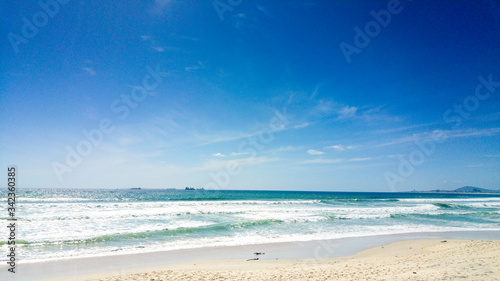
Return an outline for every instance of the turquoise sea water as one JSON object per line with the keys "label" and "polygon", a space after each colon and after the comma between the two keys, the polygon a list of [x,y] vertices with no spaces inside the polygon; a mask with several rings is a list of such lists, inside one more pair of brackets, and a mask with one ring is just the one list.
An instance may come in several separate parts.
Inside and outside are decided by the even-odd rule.
{"label": "turquoise sea water", "polygon": [[[389,234],[423,232],[500,230],[500,195],[415,193],[304,192],[282,191],[238,191],[124,190],[21,189],[18,193],[17,203],[18,231],[18,258],[21,263],[49,260],[159,251],[203,247],[314,240]],[[3,198],[1,221],[7,222],[6,199]],[[8,252],[4,239],[1,244],[1,252]]]}

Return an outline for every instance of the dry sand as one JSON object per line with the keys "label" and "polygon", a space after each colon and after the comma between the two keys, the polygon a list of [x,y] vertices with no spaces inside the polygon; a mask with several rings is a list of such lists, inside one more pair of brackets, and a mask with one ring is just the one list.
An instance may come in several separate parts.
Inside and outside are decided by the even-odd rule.
{"label": "dry sand", "polygon": [[393,243],[386,246],[369,249],[348,257],[341,258],[274,260],[227,260],[195,262],[138,269],[126,270],[68,278],[54,279],[55,280],[96,280],[114,281],[145,280],[149,281],[168,280],[304,280],[500,280],[500,240],[446,240],[431,240],[413,240]]}

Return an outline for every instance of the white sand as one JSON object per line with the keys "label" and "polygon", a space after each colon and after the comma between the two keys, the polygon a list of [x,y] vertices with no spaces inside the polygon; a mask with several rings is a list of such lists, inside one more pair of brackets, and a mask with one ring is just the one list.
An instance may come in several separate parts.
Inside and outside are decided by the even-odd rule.
{"label": "white sand", "polygon": [[445,241],[433,239],[431,240],[412,240],[393,243],[386,246],[373,248],[348,257],[319,259],[265,260],[252,261],[240,260],[229,260],[194,262],[156,267],[119,271],[81,276],[73,278],[62,278],[53,280],[123,280],[127,281],[132,280],[240,280],[379,280],[500,280],[500,240],[449,240]]}

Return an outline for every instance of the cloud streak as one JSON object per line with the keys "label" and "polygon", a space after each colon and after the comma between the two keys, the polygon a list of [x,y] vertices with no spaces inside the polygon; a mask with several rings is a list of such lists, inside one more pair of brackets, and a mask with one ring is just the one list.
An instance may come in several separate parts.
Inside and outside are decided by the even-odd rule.
{"label": "cloud streak", "polygon": [[443,139],[463,138],[472,137],[487,137],[496,135],[500,135],[500,128],[488,128],[486,129],[468,129],[464,130],[460,129],[454,130],[435,130],[431,132],[426,132],[413,134],[408,136],[401,137],[375,146],[380,147],[387,146],[404,144],[433,139],[436,135]]}
{"label": "cloud streak", "polygon": [[329,149],[333,149],[337,151],[341,151],[350,150],[355,148],[355,146],[351,145],[345,146],[341,144],[337,144],[339,145],[334,145],[326,147],[324,148]]}
{"label": "cloud streak", "polygon": [[307,151],[308,154],[313,155],[321,155],[325,154],[324,152],[316,150],[310,149]]}

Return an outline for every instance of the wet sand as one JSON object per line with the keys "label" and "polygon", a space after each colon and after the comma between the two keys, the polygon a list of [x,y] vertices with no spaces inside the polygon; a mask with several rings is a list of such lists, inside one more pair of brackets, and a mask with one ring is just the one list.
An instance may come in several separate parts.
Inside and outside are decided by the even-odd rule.
{"label": "wet sand", "polygon": [[395,280],[500,280],[500,240],[453,240],[427,239],[425,240],[409,240],[369,249],[348,257],[337,258],[273,260],[225,260],[194,262],[148,268],[136,269],[131,271],[111,272],[60,280],[102,280],[106,281],[159,280],[255,280],[259,281],[268,280]]}
{"label": "wet sand", "polygon": [[[214,247],[125,255],[107,256],[22,264],[18,265],[16,274],[8,274],[9,280],[20,281],[43,280],[47,279],[74,280],[102,279],[110,277],[123,277],[130,274],[162,270],[172,270],[178,266],[182,265],[198,264],[189,270],[199,270],[201,264],[206,264],[213,272],[217,267],[222,268],[227,265],[236,265],[232,268],[246,268],[250,270],[260,270],[262,266],[283,266],[295,263],[295,267],[313,263],[319,266],[327,266],[333,262],[332,258],[344,258],[371,248],[376,248],[399,241],[432,239],[437,240],[463,239],[479,241],[496,240],[500,239],[500,232],[496,231],[454,232],[414,233],[345,238],[326,240],[264,244],[240,246]],[[175,280],[176,277],[161,277],[157,276],[146,280]],[[254,256],[254,252],[265,252],[265,255]],[[5,273],[7,268],[0,265],[0,270]],[[246,261],[258,257],[258,261]],[[232,280],[230,276],[221,280]],[[145,280],[136,275],[137,280]],[[252,274],[248,272],[244,274]]]}

